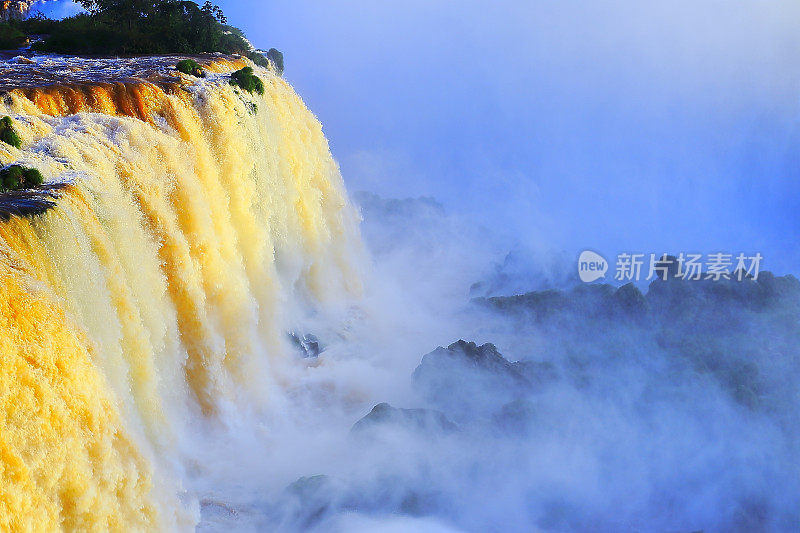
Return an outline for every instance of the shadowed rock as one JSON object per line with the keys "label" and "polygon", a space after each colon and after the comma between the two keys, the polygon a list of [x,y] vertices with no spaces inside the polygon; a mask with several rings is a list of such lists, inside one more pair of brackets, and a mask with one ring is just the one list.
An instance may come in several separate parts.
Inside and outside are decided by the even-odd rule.
{"label": "shadowed rock", "polygon": [[514,317],[536,323],[558,323],[563,320],[586,319],[586,323],[594,323],[593,319],[617,320],[622,319],[652,320],[656,322],[673,321],[677,319],[694,320],[711,313],[732,328],[736,326],[726,309],[734,311],[738,308],[762,310],[794,302],[800,302],[800,282],[792,275],[777,277],[769,272],[761,272],[756,280],[744,275],[741,280],[736,278],[717,280],[686,280],[676,277],[671,263],[664,263],[668,273],[666,279],[656,279],[650,283],[647,293],[643,294],[634,284],[630,283],[617,289],[610,285],[604,284],[581,285],[569,290],[547,290],[506,297],[476,298],[472,300],[474,304]]}
{"label": "shadowed rock", "polygon": [[56,206],[56,201],[60,196],[60,192],[69,185],[61,182],[53,184],[46,184],[33,188],[15,191],[9,191],[0,193],[0,220],[7,221],[13,216],[27,217],[44,213],[49,209]]}
{"label": "shadowed rock", "polygon": [[379,403],[369,413],[354,424],[352,428],[353,432],[363,432],[380,426],[395,425],[405,428],[428,432],[429,431],[448,432],[457,430],[457,426],[453,423],[442,413],[437,411],[424,409],[409,409],[395,408],[387,403]]}
{"label": "shadowed rock", "polygon": [[288,335],[290,340],[301,355],[305,358],[317,358],[324,350],[321,345],[318,338],[312,334],[305,334],[301,336],[300,334],[291,331]]}
{"label": "shadowed rock", "polygon": [[302,529],[306,529],[316,524],[337,505],[334,496],[336,492],[333,481],[326,475],[315,475],[300,478],[286,488],[285,495],[287,501],[283,502],[283,512],[289,515],[291,521]]}
{"label": "shadowed rock", "polygon": [[503,404],[510,402],[533,392],[535,383],[540,383],[538,374],[541,369],[534,364],[512,363],[505,359],[492,344],[479,345],[461,340],[445,348],[440,347],[423,357],[422,361],[413,374],[414,384],[428,401],[457,421],[467,421],[477,415],[490,413]]}
{"label": "shadowed rock", "polygon": [[635,285],[629,284],[618,289],[608,284],[583,284],[568,290],[547,290],[506,297],[477,298],[472,300],[475,304],[497,311],[514,315],[537,322],[546,322],[560,319],[565,316],[593,319],[634,318],[640,319],[645,317],[649,309],[646,299]]}
{"label": "shadowed rock", "polygon": [[524,385],[530,385],[529,381],[522,375],[517,366],[504,358],[493,344],[487,343],[480,346],[473,342],[460,340],[445,348],[440,347],[423,357],[422,363],[418,366],[414,373],[415,379],[422,379],[432,366],[440,363],[441,361],[462,363],[471,367],[487,371]]}
{"label": "shadowed rock", "polygon": [[640,317],[646,315],[649,310],[649,305],[645,297],[639,289],[632,283],[628,283],[617,290],[614,294],[614,298],[620,309],[632,316]]}
{"label": "shadowed rock", "polygon": [[415,516],[431,515],[442,508],[442,493],[430,485],[430,480],[424,476],[416,483],[410,483],[408,479],[391,476],[383,479],[380,484],[352,482],[348,482],[325,475],[316,475],[308,477],[302,477],[287,487],[275,506],[278,515],[282,515],[285,528],[280,528],[281,531],[305,531],[319,527],[332,516],[343,511],[371,513],[394,513]]}
{"label": "shadowed rock", "polygon": [[516,400],[505,405],[496,413],[492,417],[492,421],[496,428],[505,434],[522,436],[527,435],[532,431],[535,418],[536,411],[533,403],[528,400]]}

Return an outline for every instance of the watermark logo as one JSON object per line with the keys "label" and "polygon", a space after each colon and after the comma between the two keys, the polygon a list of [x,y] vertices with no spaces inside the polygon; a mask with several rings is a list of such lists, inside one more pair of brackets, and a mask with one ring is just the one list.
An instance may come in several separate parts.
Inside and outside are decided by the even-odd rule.
{"label": "watermark logo", "polygon": [[[613,279],[619,282],[633,282],[657,279],[665,280],[672,278],[695,281],[704,280],[718,281],[723,280],[757,280],[760,272],[763,257],[759,252],[751,255],[743,253],[734,254],[721,252],[708,254],[684,253],[674,256],[665,254],[621,253],[616,258]],[[581,281],[589,283],[605,277],[610,265],[601,255],[587,250],[580,254],[578,268]]]}
{"label": "watermark logo", "polygon": [[604,257],[590,250],[586,250],[580,254],[578,264],[578,271],[581,281],[588,283],[592,282],[604,277],[609,267],[608,263]]}

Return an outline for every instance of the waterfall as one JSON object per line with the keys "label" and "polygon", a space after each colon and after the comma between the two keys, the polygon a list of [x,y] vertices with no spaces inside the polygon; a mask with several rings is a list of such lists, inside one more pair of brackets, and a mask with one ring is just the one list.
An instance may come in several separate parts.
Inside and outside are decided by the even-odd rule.
{"label": "waterfall", "polygon": [[243,62],[220,59],[206,65],[210,76],[168,84],[140,79],[100,80],[14,89],[7,93],[0,112],[12,117],[23,143],[21,150],[0,144],[0,160],[40,169],[47,183],[64,183],[53,208],[40,215],[0,222],[0,318],[3,334],[0,341],[0,529],[90,530],[179,528],[194,523],[182,499],[175,449],[189,420],[214,421],[239,405],[268,405],[272,388],[280,386],[272,367],[291,354],[287,333],[305,316],[336,310],[360,295],[358,215],[350,203],[320,124],[287,82],[267,70],[255,69],[266,85],[264,96],[245,93],[228,83],[230,71]]}

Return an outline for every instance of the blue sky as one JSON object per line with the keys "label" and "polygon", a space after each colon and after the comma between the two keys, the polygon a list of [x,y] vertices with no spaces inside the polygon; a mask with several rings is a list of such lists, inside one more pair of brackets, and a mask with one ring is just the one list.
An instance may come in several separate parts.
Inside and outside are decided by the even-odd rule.
{"label": "blue sky", "polygon": [[232,24],[242,28],[257,47],[282,49],[286,59],[286,76],[323,123],[350,190],[367,189],[390,197],[433,195],[452,210],[467,213],[499,232],[530,246],[577,253],[586,247],[606,252],[761,251],[768,269],[800,274],[800,168],[798,161],[800,94],[800,4],[788,1],[745,0],[727,1],[536,1],[411,0],[402,2],[294,0],[270,1],[219,1]]}

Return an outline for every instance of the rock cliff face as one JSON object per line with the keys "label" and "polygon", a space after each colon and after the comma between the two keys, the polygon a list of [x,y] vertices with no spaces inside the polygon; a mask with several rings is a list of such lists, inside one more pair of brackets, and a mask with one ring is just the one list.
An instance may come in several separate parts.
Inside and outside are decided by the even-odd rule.
{"label": "rock cliff face", "polygon": [[0,3],[0,19],[5,21],[24,18],[30,11],[32,7],[36,2],[38,0],[2,0]]}

